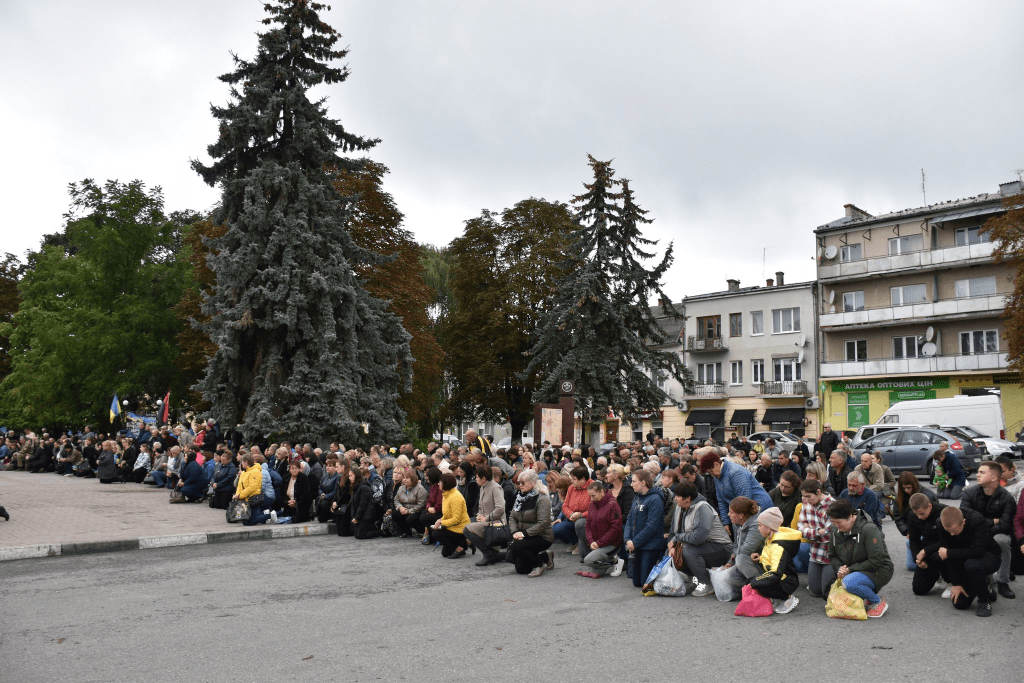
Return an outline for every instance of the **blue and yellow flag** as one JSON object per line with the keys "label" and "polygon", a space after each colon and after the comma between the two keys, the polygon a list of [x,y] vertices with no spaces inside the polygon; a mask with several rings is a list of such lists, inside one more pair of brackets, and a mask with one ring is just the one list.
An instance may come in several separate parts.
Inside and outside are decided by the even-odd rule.
{"label": "blue and yellow flag", "polygon": [[116,417],[118,417],[121,413],[121,408],[120,403],[115,392],[112,402],[110,406],[110,422],[113,423]]}

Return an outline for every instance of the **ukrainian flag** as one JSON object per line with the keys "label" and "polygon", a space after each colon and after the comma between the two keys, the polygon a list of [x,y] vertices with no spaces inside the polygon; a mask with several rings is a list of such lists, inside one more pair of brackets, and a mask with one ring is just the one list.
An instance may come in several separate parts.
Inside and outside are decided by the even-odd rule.
{"label": "ukrainian flag", "polygon": [[115,392],[110,408],[109,412],[110,416],[110,422],[113,423],[116,418],[121,414],[121,408],[120,403]]}

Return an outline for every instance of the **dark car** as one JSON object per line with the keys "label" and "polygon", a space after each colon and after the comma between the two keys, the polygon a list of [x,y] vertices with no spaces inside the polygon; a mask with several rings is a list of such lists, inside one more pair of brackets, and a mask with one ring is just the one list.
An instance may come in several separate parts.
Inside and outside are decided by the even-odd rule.
{"label": "dark car", "polygon": [[932,454],[937,450],[942,442],[947,442],[951,453],[956,455],[967,474],[977,470],[981,460],[981,451],[971,440],[932,428],[906,428],[880,433],[853,446],[856,458],[866,451],[881,452],[883,463],[896,473],[904,471],[931,476],[933,472]]}

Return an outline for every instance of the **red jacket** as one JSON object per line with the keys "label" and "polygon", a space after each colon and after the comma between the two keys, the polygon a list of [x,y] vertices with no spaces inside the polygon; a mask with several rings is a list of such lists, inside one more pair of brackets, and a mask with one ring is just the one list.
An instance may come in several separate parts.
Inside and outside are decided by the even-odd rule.
{"label": "red jacket", "polygon": [[606,492],[604,496],[598,503],[591,502],[588,512],[586,524],[587,545],[595,543],[599,546],[621,546],[623,541],[623,522],[620,509],[614,496]]}
{"label": "red jacket", "polygon": [[588,511],[591,504],[587,490],[592,480],[588,480],[582,489],[576,488],[576,486],[571,484],[568,489],[562,507],[562,516],[568,519],[571,514],[575,512],[580,512],[585,519],[589,516]]}

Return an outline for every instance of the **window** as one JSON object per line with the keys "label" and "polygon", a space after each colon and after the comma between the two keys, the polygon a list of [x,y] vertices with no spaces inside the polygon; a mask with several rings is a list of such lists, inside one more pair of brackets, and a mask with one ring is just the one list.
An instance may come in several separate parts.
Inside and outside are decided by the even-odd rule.
{"label": "window", "polygon": [[927,293],[926,286],[921,284],[890,288],[891,296],[891,306],[909,305],[917,303],[923,303],[927,301]]}
{"label": "window", "polygon": [[843,308],[844,312],[864,311],[864,291],[855,291],[853,292],[847,292],[843,294]]}
{"label": "window", "polygon": [[966,355],[998,352],[998,332],[995,330],[975,330],[977,331],[960,332],[960,339],[961,354]]}
{"label": "window", "polygon": [[656,370],[651,370],[647,373],[656,384],[659,390],[666,391],[668,376],[664,371]]}
{"label": "window", "polygon": [[732,361],[730,364],[730,384],[735,385],[739,385],[743,383],[742,361]]}
{"label": "window", "polygon": [[985,232],[984,233],[979,225],[974,227],[961,228],[955,229],[955,242],[956,246],[965,246],[973,244],[985,243],[990,241],[989,235]]}
{"label": "window", "polygon": [[867,359],[867,340],[847,340],[845,343],[845,361],[863,361]]}
{"label": "window", "polygon": [[919,345],[919,340],[917,336],[905,336],[901,337],[895,337],[892,339],[893,351],[893,358],[897,359],[912,358],[916,358],[920,357],[920,347],[923,343]]}
{"label": "window", "polygon": [[697,330],[699,339],[716,339],[721,337],[721,316],[697,317]]}
{"label": "window", "polygon": [[764,334],[763,321],[763,311],[751,311],[751,336],[760,335]]}
{"label": "window", "polygon": [[897,430],[893,430],[882,435],[871,442],[871,448],[888,447],[895,446],[901,433]]}
{"label": "window", "polygon": [[701,384],[715,384],[722,382],[722,367],[721,363],[697,364],[697,381]]}
{"label": "window", "polygon": [[796,357],[778,358],[774,359],[774,371],[775,381],[792,381],[801,379],[801,365]]}
{"label": "window", "polygon": [[988,276],[961,280],[957,280],[955,284],[955,296],[958,298],[965,298],[987,296],[996,294],[996,280],[995,276]]}
{"label": "window", "polygon": [[888,243],[890,256],[898,255],[916,251],[921,251],[923,248],[923,236],[919,234],[902,237],[889,238]]}
{"label": "window", "polygon": [[773,309],[773,334],[783,333],[794,332],[800,330],[800,308],[789,308],[785,309]]}
{"label": "window", "polygon": [[759,384],[764,382],[764,361],[760,359],[751,360],[752,384]]}
{"label": "window", "polygon": [[730,329],[730,337],[738,337],[742,336],[742,313],[733,313],[729,315]]}
{"label": "window", "polygon": [[840,262],[847,262],[862,259],[862,252],[861,243],[856,244],[840,246]]}

